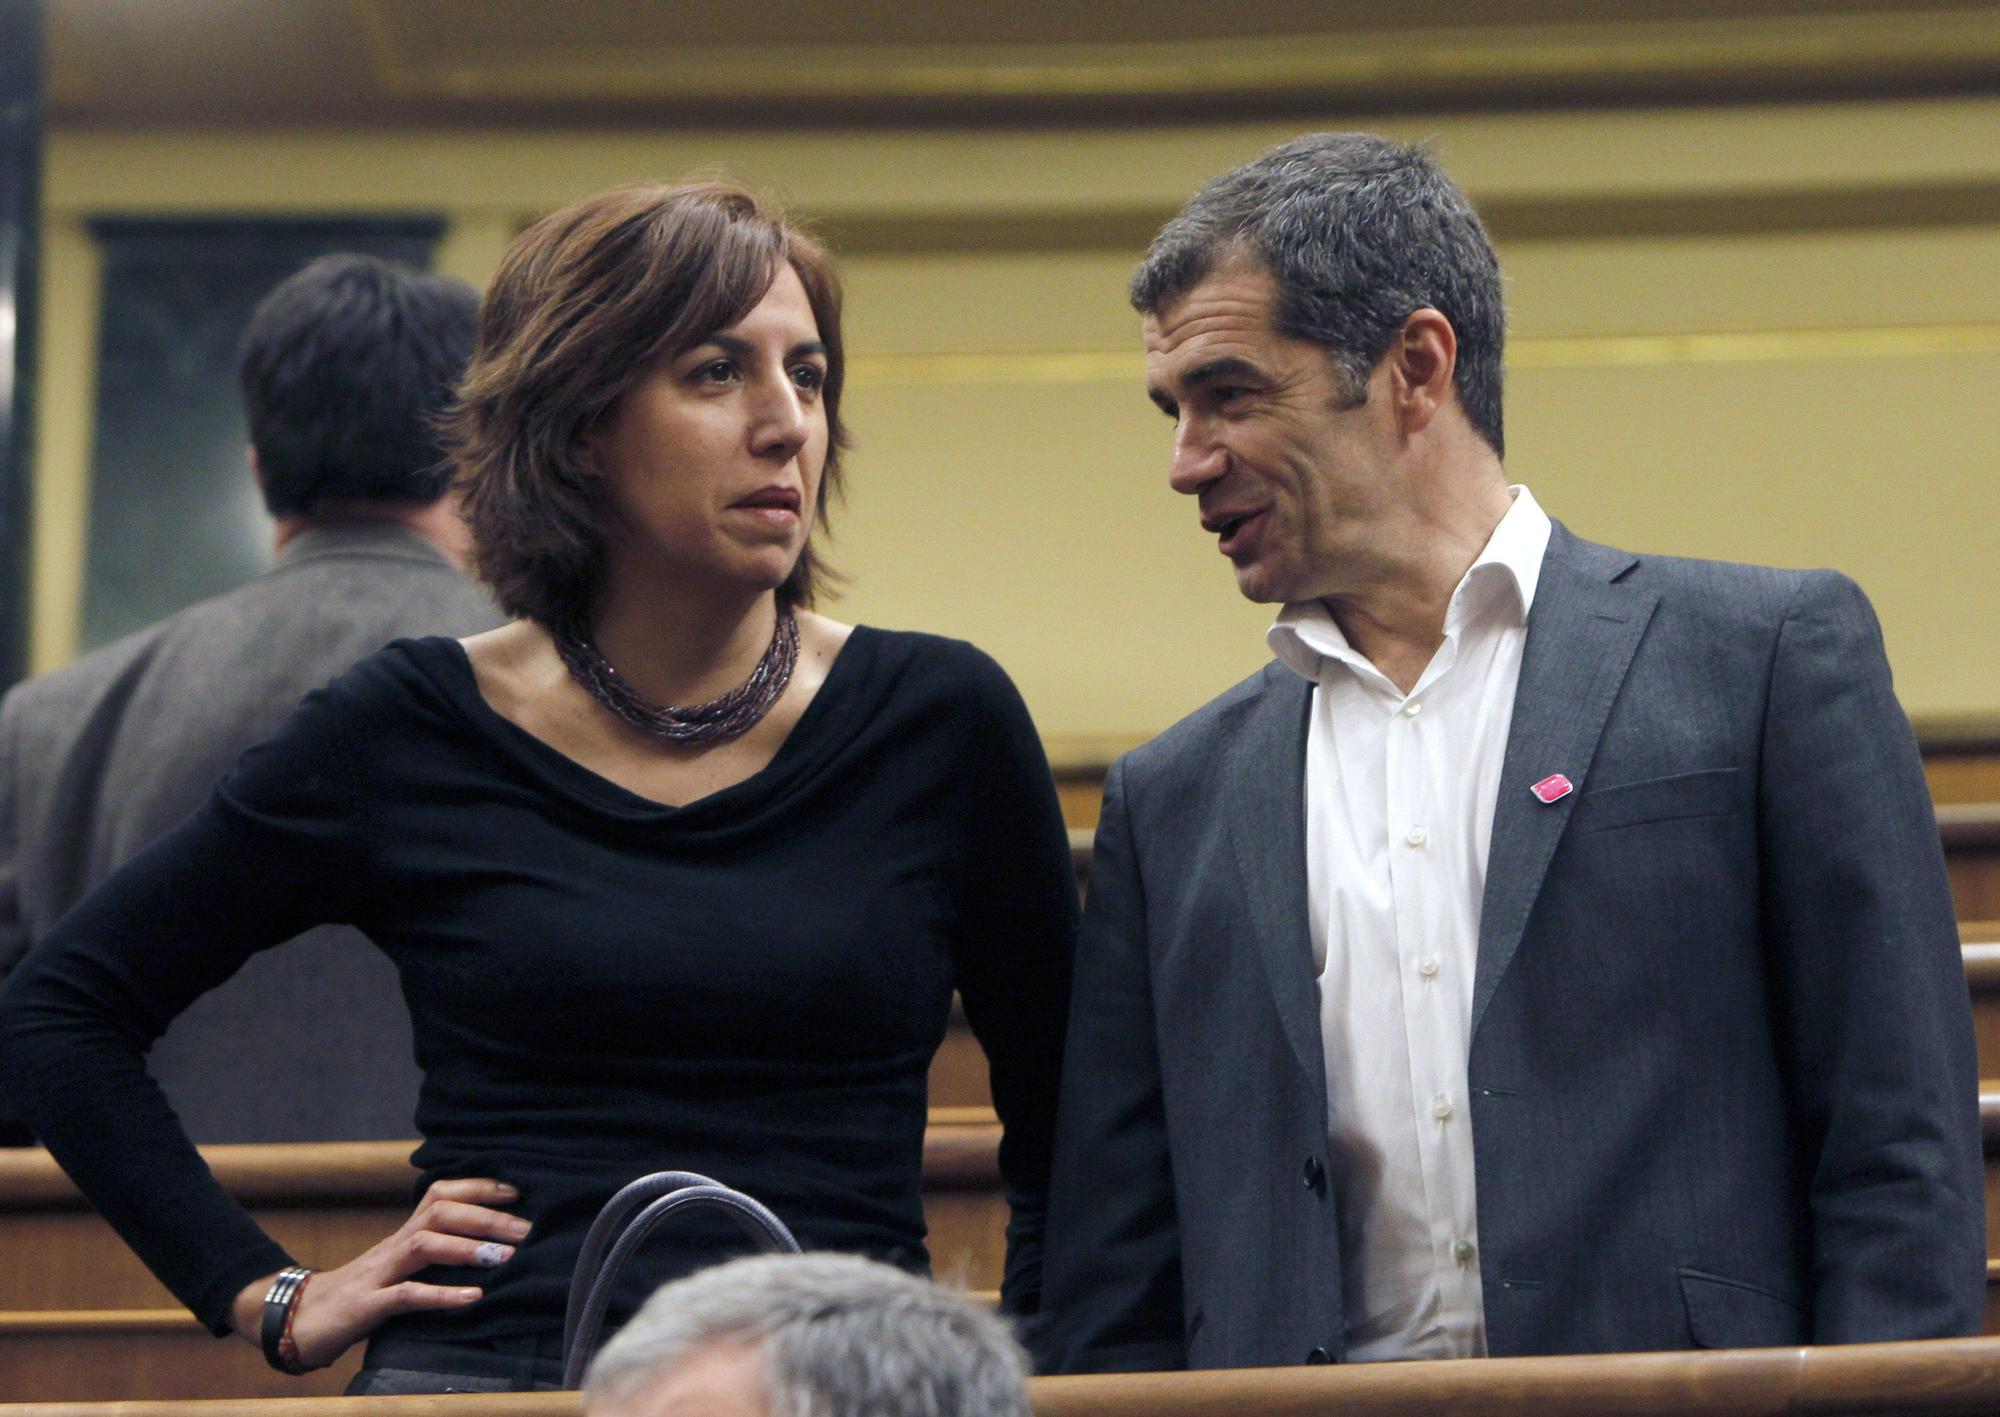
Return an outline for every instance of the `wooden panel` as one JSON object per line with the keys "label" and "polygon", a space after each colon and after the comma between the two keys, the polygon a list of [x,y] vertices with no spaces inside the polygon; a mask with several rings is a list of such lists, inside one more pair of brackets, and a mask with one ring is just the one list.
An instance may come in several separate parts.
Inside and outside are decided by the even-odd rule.
{"label": "wooden panel", "polygon": [[2000,802],[2000,753],[1979,753],[1926,751],[1924,765],[1934,801],[1939,804],[1964,804]]}
{"label": "wooden panel", "polygon": [[925,1216],[931,1232],[929,1241],[935,1277],[942,1283],[970,1290],[997,1290],[1004,1267],[1005,1229],[1009,1212],[1004,1197],[993,1191],[965,1190],[925,1195]]}
{"label": "wooden panel", "polygon": [[1980,1077],[2000,1080],[2000,921],[1961,922],[1962,952],[1970,995]]}
{"label": "wooden panel", "polygon": [[[178,1302],[159,1284],[108,1226],[92,1211],[70,1208],[61,1210],[0,1212],[0,1253],[9,1257],[0,1267],[0,1310],[173,1308]],[[346,1207],[321,1211],[252,1207],[252,1212],[294,1256],[313,1268],[329,1268],[344,1263],[394,1231],[408,1217],[408,1207],[390,1208]]]}
{"label": "wooden panel", "polygon": [[1937,810],[1955,910],[1960,920],[1989,920],[2000,916],[2000,803],[1941,804]]}
{"label": "wooden panel", "polygon": [[954,996],[950,1021],[944,1041],[934,1058],[929,1073],[929,1102],[932,1108],[991,1107],[987,1061],[965,1018],[960,1000]]}
{"label": "wooden panel", "polygon": [[[1989,1152],[1985,1168],[1985,1204],[1989,1262],[1996,1260],[1996,1250],[2000,1250],[2000,1160]],[[1988,1316],[1990,1321],[1992,1317],[1992,1300],[1989,1292]]]}
{"label": "wooden panel", "polygon": [[1985,1156],[1985,1201],[1989,1264],[1988,1324],[1990,1331],[1994,1315],[1993,1283],[1996,1277],[1996,1251],[2000,1251],[2000,1083],[1986,1081],[1981,1083],[1979,1106]]}
{"label": "wooden panel", "polygon": [[360,1346],[327,1369],[295,1380],[270,1369],[258,1352],[239,1340],[216,1340],[181,1309],[123,1314],[45,1315],[0,1318],[0,1401],[187,1399],[220,1396],[297,1397],[340,1394],[361,1364]]}
{"label": "wooden panel", "polygon": [[1980,1070],[1982,1074],[1989,1077],[2000,1076],[2000,996],[1990,992],[1983,995],[1975,993],[1973,1003],[1973,1017]]}
{"label": "wooden panel", "polygon": [[[1101,811],[1103,770],[1099,769],[1069,777],[1059,776],[1057,783],[1058,795],[1065,824],[1072,829],[1095,829]],[[2000,790],[1996,790],[1995,797],[2000,799]]]}
{"label": "wooden panel", "polygon": [[1959,919],[1990,918],[2000,914],[2000,853],[1982,852],[1975,854],[1947,854],[1947,864],[1954,910]]}

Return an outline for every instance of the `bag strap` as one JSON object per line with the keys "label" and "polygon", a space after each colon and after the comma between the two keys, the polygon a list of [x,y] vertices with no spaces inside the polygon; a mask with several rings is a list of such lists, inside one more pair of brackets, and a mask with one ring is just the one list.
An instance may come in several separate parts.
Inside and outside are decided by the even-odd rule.
{"label": "bag strap", "polygon": [[762,1253],[802,1253],[802,1248],[785,1225],[766,1207],[751,1197],[697,1173],[659,1172],[629,1183],[606,1203],[587,1234],[572,1280],[564,1326],[564,1389],[579,1389],[620,1271],[646,1239],[669,1216],[686,1208],[715,1207],[730,1214]]}

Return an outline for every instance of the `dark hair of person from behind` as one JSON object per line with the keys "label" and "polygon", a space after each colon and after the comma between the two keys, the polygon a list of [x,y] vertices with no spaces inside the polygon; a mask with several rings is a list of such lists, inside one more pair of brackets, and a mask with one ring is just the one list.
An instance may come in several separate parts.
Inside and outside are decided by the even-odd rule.
{"label": "dark hair of person from behind", "polygon": [[1248,255],[1268,269],[1277,288],[1273,325],[1281,334],[1324,345],[1357,402],[1364,398],[1368,378],[1409,315],[1426,306],[1445,314],[1459,340],[1454,385],[1472,426],[1497,454],[1504,454],[1502,395],[1505,312],[1499,265],[1486,232],[1467,198],[1422,145],[1404,145],[1364,133],[1320,133],[1297,138],[1210,182],[1159,232],[1130,284],[1131,303],[1143,314],[1157,316],[1215,270]]}
{"label": "dark hair of person from behind", "polygon": [[551,214],[527,229],[511,246],[485,297],[475,353],[448,426],[479,571],[507,612],[553,629],[588,619],[602,573],[605,503],[600,480],[579,442],[657,360],[679,354],[745,317],[763,299],[782,263],[789,263],[804,287],[829,359],[823,395],[829,438],[811,539],[777,594],[783,605],[810,606],[829,574],[816,552],[817,533],[841,487],[840,454],[848,442],[838,415],[844,376],[840,282],[825,248],[747,191],[729,183],[631,186],[594,195]]}
{"label": "dark hair of person from behind", "polygon": [[464,282],[357,253],[319,257],[273,289],[253,311],[239,349],[239,376],[252,446],[256,451],[265,502],[272,515],[310,514],[327,504],[351,502],[434,503],[450,486],[450,468],[436,427],[472,352],[479,296]]}

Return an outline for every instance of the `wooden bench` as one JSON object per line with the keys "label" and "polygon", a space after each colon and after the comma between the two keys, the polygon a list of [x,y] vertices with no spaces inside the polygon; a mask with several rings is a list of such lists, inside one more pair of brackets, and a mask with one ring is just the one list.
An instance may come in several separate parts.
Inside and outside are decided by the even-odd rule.
{"label": "wooden bench", "polygon": [[[214,1340],[186,1313],[81,1198],[44,1151],[0,1151],[0,1369],[0,1402],[59,1397],[92,1399],[339,1393],[361,1360],[359,1350],[333,1369],[295,1382],[273,1372],[244,1344]],[[320,1268],[342,1263],[391,1232],[407,1217],[415,1173],[407,1161],[414,1142],[203,1148],[219,1179],[300,1261]],[[997,1170],[998,1125],[988,1108],[933,1109],[924,1155],[924,1203],[935,1270],[939,1277],[976,1291],[996,1291],[1003,1261],[1006,1208]]]}

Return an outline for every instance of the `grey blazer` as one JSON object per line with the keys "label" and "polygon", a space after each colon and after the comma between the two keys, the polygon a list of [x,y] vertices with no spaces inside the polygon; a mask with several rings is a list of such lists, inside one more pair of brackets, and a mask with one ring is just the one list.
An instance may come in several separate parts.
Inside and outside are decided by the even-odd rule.
{"label": "grey blazer", "polygon": [[[1494,821],[1480,930],[1469,1060],[1481,1279],[1490,1353],[1506,1355],[1916,1338],[1977,1332],[1985,1288],[1982,1164],[1968,999],[1930,799],[1866,598],[1843,576],[1626,555],[1556,527],[1533,604]],[[1310,684],[1275,663],[1114,765],[1107,784],[1077,965],[1048,1231],[1038,1361],[1048,1371],[1275,1365],[1340,1359],[1343,1329],[1338,1206],[1326,1165],[1327,1101],[1306,907],[1302,786]],[[1558,771],[1578,790],[1546,806],[1528,788]]]}
{"label": "grey blazer", "polygon": [[[0,974],[37,942],[88,890],[197,807],[244,749],[268,736],[302,697],[395,637],[417,634],[467,635],[499,621],[491,601],[419,534],[385,523],[317,525],[289,541],[272,572],[9,691],[0,707]],[[179,1018],[154,1049],[149,1065],[198,1143],[412,1137],[417,1078],[408,1021],[393,967],[353,930],[329,926],[265,953]]]}

